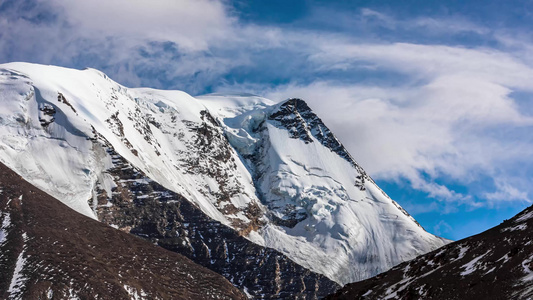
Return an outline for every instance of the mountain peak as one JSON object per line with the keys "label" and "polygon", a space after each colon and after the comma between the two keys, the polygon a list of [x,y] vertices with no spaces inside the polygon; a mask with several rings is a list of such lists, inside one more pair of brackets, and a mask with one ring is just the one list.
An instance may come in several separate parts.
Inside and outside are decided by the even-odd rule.
{"label": "mountain peak", "polygon": [[306,101],[300,98],[289,98],[279,103],[282,106],[286,106],[288,105],[294,107],[294,110],[299,110],[297,111],[303,110],[303,111],[307,110],[311,110],[308,105]]}
{"label": "mountain peak", "polygon": [[313,111],[304,100],[297,98],[291,98],[280,103],[269,117],[270,120],[278,121],[280,125],[286,128],[289,132],[291,138],[298,138],[302,140],[306,143],[312,143],[314,138],[320,143],[332,151],[358,168],[362,173],[364,172],[355,161],[344,146],[317,115]]}

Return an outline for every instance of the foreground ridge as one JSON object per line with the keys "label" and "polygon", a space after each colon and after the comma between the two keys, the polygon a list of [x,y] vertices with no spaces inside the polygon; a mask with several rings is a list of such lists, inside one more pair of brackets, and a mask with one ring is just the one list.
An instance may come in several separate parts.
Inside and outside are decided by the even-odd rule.
{"label": "foreground ridge", "polygon": [[77,213],[47,194],[28,183],[4,165],[0,163],[0,268],[0,298],[5,299],[142,299],[246,299],[243,293],[220,275],[194,263],[183,256],[155,246],[148,242],[117,230]]}
{"label": "foreground ridge", "polygon": [[495,227],[477,235],[458,241],[399,265],[388,271],[363,281],[349,284],[326,299],[530,299],[533,295],[533,244],[531,240],[533,233],[533,206],[524,210],[512,218]]}

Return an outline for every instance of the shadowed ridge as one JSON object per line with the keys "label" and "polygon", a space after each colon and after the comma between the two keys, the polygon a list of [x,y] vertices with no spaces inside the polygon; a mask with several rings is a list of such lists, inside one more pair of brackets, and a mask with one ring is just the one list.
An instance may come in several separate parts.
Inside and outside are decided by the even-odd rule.
{"label": "shadowed ridge", "polygon": [[533,295],[533,243],[531,239],[533,232],[533,205],[512,218],[495,227],[477,235],[449,244],[429,253],[400,264],[388,271],[366,280],[349,284],[334,294],[327,297],[327,299],[530,299]]}
{"label": "shadowed ridge", "polygon": [[28,183],[4,165],[0,164],[0,259],[0,297],[4,299],[10,298],[39,299],[62,299],[73,297],[84,299],[127,299],[131,298],[162,299],[247,299],[242,293],[223,277],[208,269],[194,263],[182,255],[171,252],[138,238],[105,225],[80,214]]}

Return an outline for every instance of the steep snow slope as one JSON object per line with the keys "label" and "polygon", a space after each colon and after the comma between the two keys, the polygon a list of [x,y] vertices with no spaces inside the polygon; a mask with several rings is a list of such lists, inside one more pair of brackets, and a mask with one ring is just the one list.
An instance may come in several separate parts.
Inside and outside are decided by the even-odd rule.
{"label": "steep snow slope", "polygon": [[269,101],[254,97],[208,95],[200,98],[223,125],[227,137],[251,172],[261,202],[267,207],[267,214],[270,222],[259,230],[266,246],[278,249],[302,265],[321,273],[341,283],[367,278],[394,265],[441,246],[446,242],[428,233],[409,215],[383,192],[354,160],[338,140],[301,99],[291,99],[275,105],[270,105]]}
{"label": "steep snow slope", "polygon": [[349,284],[327,299],[488,299],[531,299],[533,295],[533,243],[531,239],[533,232],[533,207],[529,207],[514,217],[493,228],[474,236],[458,241],[399,265],[390,270],[372,278],[359,282]]}
{"label": "steep snow slope", "polygon": [[128,89],[114,82],[101,72],[90,69],[84,71],[22,63],[0,64],[0,160],[32,183],[50,193],[81,213],[95,218],[98,206],[106,205],[113,209],[111,198],[118,185],[106,171],[114,166],[113,156],[94,146],[92,139],[97,133],[111,144],[115,151],[154,181],[190,200],[212,218],[235,229],[242,235],[259,244],[279,250],[301,265],[341,283],[367,278],[404,261],[443,245],[445,241],[426,232],[400,207],[380,190],[321,121],[303,101],[294,99],[278,104],[263,98],[246,95],[228,96],[212,95],[196,99],[182,92],[145,89]]}

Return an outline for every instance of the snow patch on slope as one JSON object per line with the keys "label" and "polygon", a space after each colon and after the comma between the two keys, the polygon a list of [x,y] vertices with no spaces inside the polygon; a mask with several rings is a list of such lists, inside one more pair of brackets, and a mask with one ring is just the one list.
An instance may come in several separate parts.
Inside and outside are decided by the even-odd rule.
{"label": "snow patch on slope", "polygon": [[[22,250],[17,258],[11,281],[7,292],[9,295],[9,299],[19,299],[23,288],[24,288],[27,279],[22,272],[24,268],[26,263],[25,250],[25,244]],[[22,233],[24,242],[27,240],[26,233]]]}
{"label": "snow patch on slope", "polygon": [[0,247],[3,243],[4,244],[7,239],[7,230],[10,225],[11,225],[11,221],[10,214],[7,212],[6,212],[2,214],[2,224],[0,228]]}
{"label": "snow patch on slope", "polygon": [[491,250],[488,250],[487,252],[475,258],[466,264],[461,267],[465,269],[460,274],[460,275],[465,276],[477,271],[479,264],[478,262],[485,256],[490,253]]}
{"label": "snow patch on slope", "polygon": [[128,293],[130,297],[130,299],[135,300],[140,300],[147,299],[147,294],[141,289],[139,293],[136,289],[125,284],[124,283],[124,288]]}

